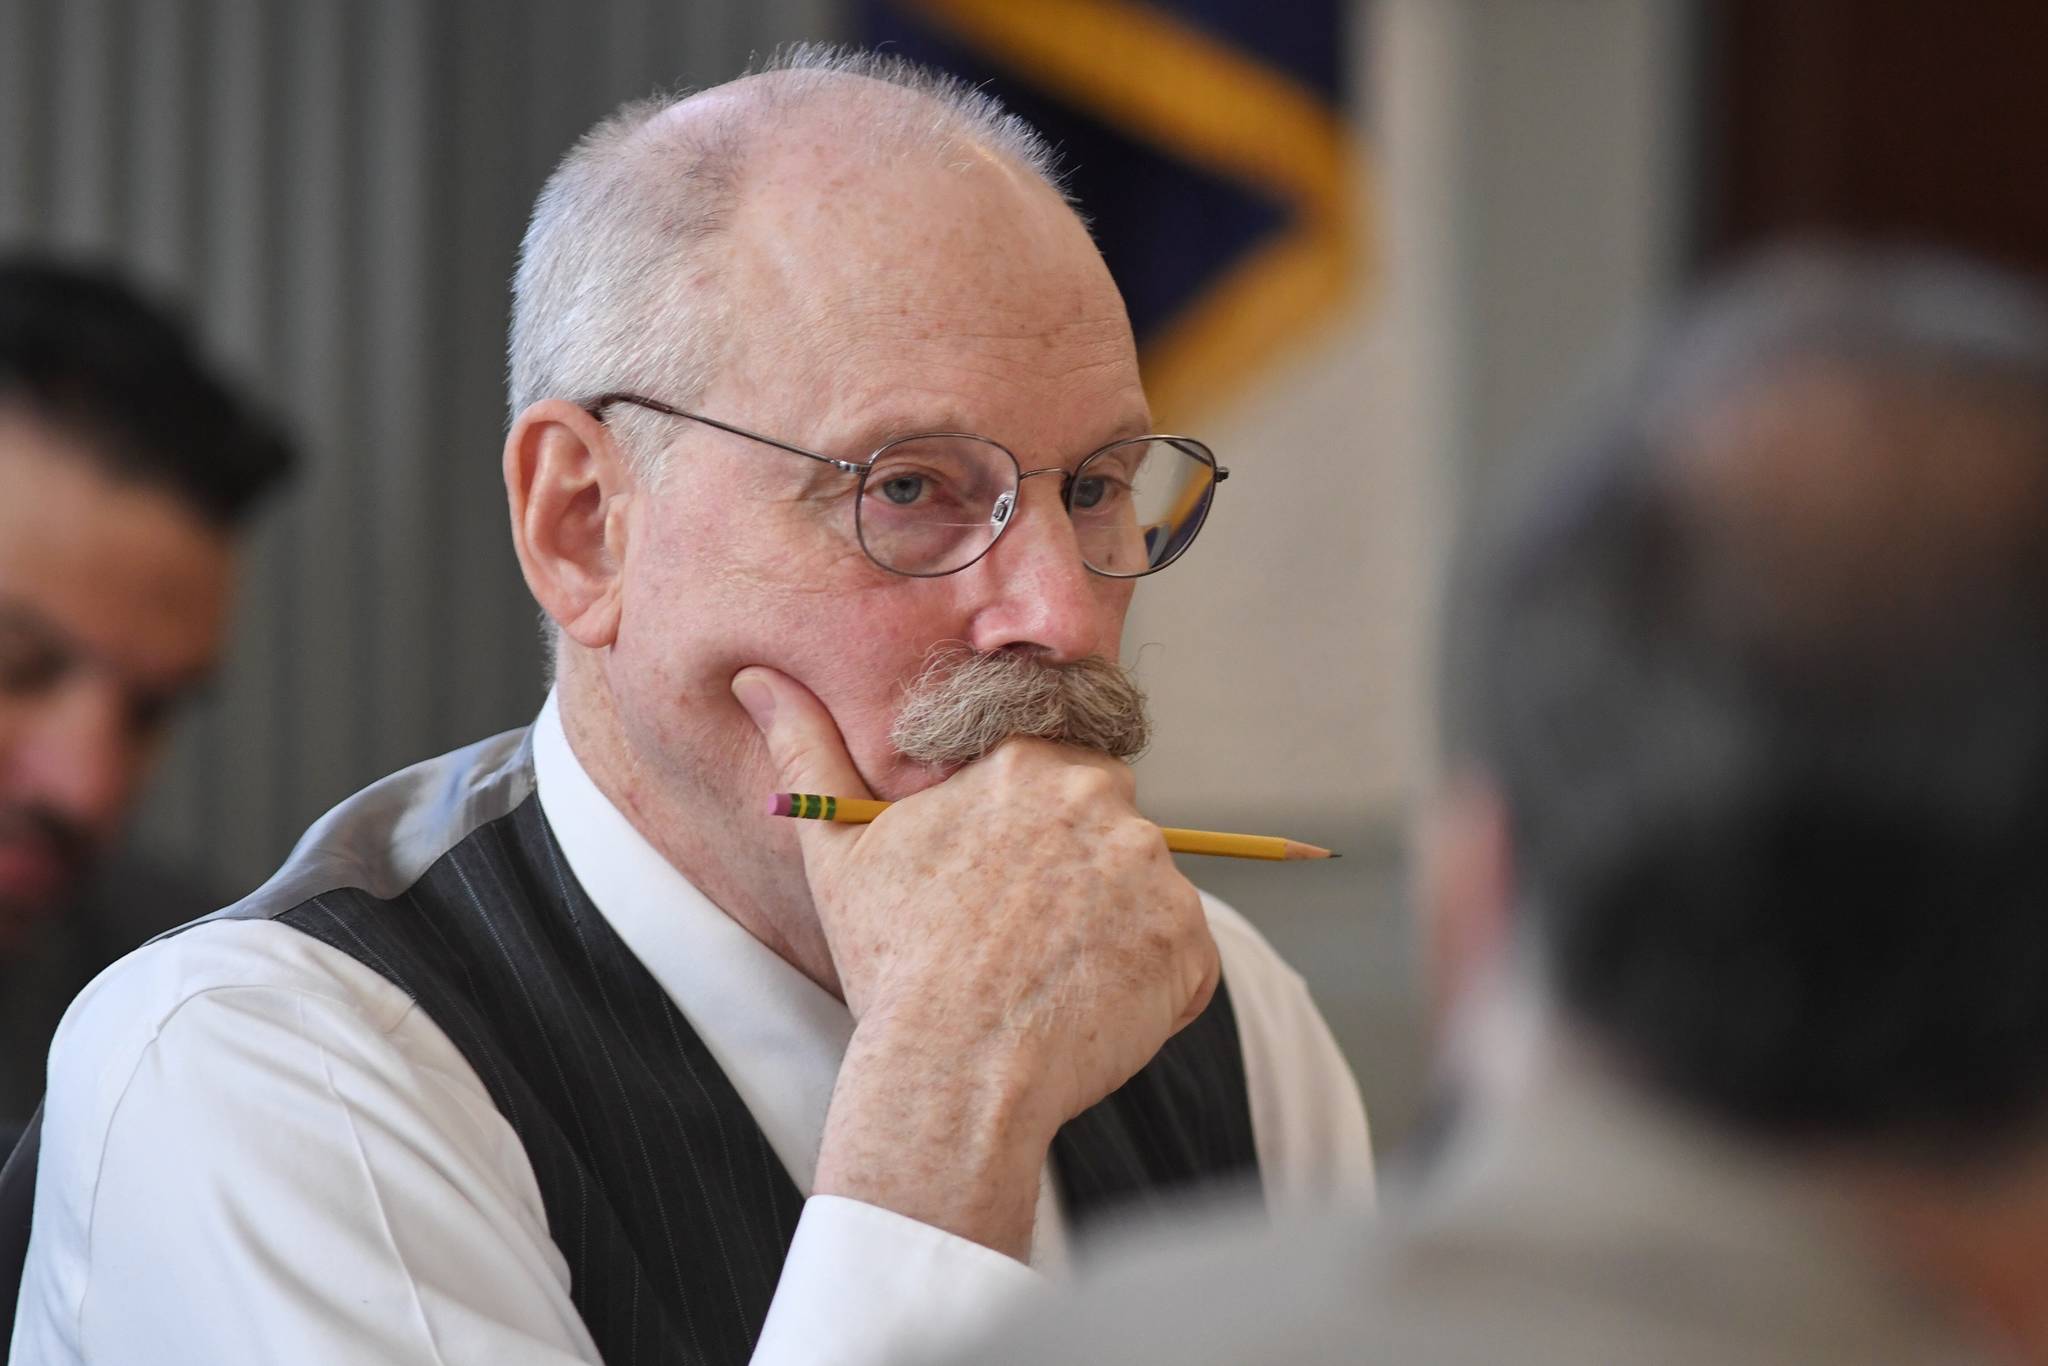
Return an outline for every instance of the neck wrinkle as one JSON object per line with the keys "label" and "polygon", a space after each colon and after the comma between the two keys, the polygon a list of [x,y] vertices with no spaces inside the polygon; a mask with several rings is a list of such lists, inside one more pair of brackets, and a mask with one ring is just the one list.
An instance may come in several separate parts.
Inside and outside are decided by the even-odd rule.
{"label": "neck wrinkle", "polygon": [[[720,910],[770,950],[836,998],[844,997],[804,871],[795,835],[786,822],[764,828],[749,794],[721,792],[707,784],[663,780],[661,766],[647,762],[629,739],[599,666],[565,649],[555,684],[563,729],[570,748],[596,788],[649,843]],[[759,754],[698,754],[687,768],[698,774],[743,774],[760,766]]]}

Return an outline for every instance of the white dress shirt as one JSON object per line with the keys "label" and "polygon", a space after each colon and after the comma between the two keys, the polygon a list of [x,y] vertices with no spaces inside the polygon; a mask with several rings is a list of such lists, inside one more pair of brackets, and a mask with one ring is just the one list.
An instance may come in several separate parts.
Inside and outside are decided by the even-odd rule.
{"label": "white dress shirt", "polygon": [[[73,1004],[53,1047],[40,1179],[12,1360],[22,1363],[379,1363],[520,1366],[600,1360],[578,1314],[527,1154],[466,1058],[396,985],[354,958],[286,925],[261,919],[214,921],[133,953],[106,972]],[[535,779],[544,812],[583,890],[701,1035],[801,1191],[809,1192],[833,1083],[853,1026],[845,1007],[731,921],[641,837],[594,785],[569,748],[551,696],[532,732]],[[899,1360],[953,1338],[1064,1264],[1063,1224],[1049,1173],[1041,1189],[1031,1269],[987,1248],[878,1207],[831,1195],[808,1198],[753,1362],[861,1364]],[[1235,911],[1207,901],[1244,1050],[1255,1143],[1269,1201],[1281,1207],[1369,1197],[1373,1177],[1365,1118],[1356,1086],[1301,981]]]}

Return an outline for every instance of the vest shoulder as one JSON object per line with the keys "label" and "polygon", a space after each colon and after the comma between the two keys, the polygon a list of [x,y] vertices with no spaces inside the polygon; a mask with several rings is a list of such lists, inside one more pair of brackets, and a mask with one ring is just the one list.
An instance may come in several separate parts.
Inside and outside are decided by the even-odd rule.
{"label": "vest shoulder", "polygon": [[528,729],[522,727],[411,766],[369,785],[332,808],[309,828],[277,872],[251,894],[215,914],[216,919],[268,919],[300,907],[321,894],[348,890],[386,901],[404,893],[442,856],[485,825],[512,812],[533,795],[535,787]]}

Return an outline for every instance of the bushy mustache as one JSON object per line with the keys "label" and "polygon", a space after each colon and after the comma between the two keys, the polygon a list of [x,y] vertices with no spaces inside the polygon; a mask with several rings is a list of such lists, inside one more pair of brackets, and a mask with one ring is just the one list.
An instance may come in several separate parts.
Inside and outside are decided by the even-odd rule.
{"label": "bushy mustache", "polygon": [[977,760],[1013,736],[1029,736],[1096,750],[1123,760],[1137,756],[1149,745],[1151,724],[1144,695],[1124,666],[1095,656],[1058,664],[1047,664],[1025,654],[1003,651],[981,653],[956,642],[935,647],[920,674],[906,689],[905,702],[891,731],[894,748],[913,761],[936,766],[955,766]]}

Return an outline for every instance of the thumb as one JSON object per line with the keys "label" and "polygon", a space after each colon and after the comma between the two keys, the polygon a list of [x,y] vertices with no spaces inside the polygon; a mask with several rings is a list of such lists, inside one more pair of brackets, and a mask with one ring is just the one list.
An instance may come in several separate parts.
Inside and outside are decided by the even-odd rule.
{"label": "thumb", "polygon": [[[871,793],[851,760],[833,717],[805,686],[774,670],[754,665],[741,671],[732,679],[731,692],[761,732],[780,791],[865,798]],[[821,846],[854,838],[857,830],[820,821],[796,821],[807,862]]]}

